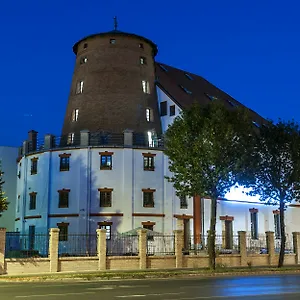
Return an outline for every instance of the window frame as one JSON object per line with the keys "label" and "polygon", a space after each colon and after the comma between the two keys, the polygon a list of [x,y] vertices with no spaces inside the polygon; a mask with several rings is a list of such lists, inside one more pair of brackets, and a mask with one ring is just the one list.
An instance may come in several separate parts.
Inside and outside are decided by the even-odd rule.
{"label": "window frame", "polygon": [[82,94],[84,89],[84,80],[79,80],[78,82],[77,80],[76,87],[76,92],[75,90],[76,95]]}
{"label": "window frame", "polygon": [[77,122],[79,117],[79,109],[77,108],[75,109],[73,109],[72,114],[72,122]]}
{"label": "window frame", "polygon": [[176,112],[176,106],[174,105],[170,105],[169,108],[169,116],[175,116]]}
{"label": "window frame", "polygon": [[163,101],[161,102],[160,103],[160,116],[166,116],[168,111],[168,103],[167,101]]}
{"label": "window frame", "polygon": [[257,240],[258,238],[258,210],[256,209],[250,209],[250,214],[251,230],[251,239]]}
{"label": "window frame", "polygon": [[149,81],[145,80],[143,80],[141,81],[142,85],[142,90],[144,94],[151,94],[150,88],[150,84]]}
{"label": "window frame", "polygon": [[[65,154],[61,154],[59,155],[60,161],[60,163],[59,168],[60,172],[69,171],[70,169],[70,158],[71,154],[69,154],[63,153]],[[63,164],[64,160],[66,160],[65,164],[64,162]]]}
{"label": "window frame", "polygon": [[106,230],[106,240],[111,240],[112,232],[112,226],[113,222],[109,222],[105,221],[106,222],[98,222],[98,229],[102,229]]}
{"label": "window frame", "polygon": [[[99,193],[99,207],[105,208],[106,207],[112,207],[112,195],[113,189],[109,188],[100,188],[98,189]],[[108,196],[109,194],[109,198]]]}
{"label": "window frame", "polygon": [[[58,202],[58,208],[69,208],[69,197],[70,189],[61,189],[63,190],[58,190],[59,195]],[[62,198],[66,196],[67,195],[66,199]],[[62,202],[66,201],[66,204],[65,204]]]}
{"label": "window frame", "polygon": [[[100,158],[100,170],[112,170],[112,164],[113,156],[114,152],[110,152],[106,151],[104,152],[99,152]],[[106,159],[104,159],[106,163],[102,163],[102,159],[104,158]],[[108,162],[109,161],[110,158],[110,166]]]}
{"label": "window frame", "polygon": [[[157,190],[153,189],[147,188],[149,189],[142,189],[143,195],[143,207],[146,208],[155,208],[154,192]],[[148,198],[150,199],[147,199]]]}
{"label": "window frame", "polygon": [[36,175],[38,171],[38,158],[35,157],[31,159],[31,175]]}
{"label": "window frame", "polygon": [[37,192],[32,192],[30,193],[29,194],[29,198],[30,196],[29,203],[29,210],[36,210],[37,203],[36,199],[37,201],[36,197],[37,199]]}
{"label": "window frame", "polygon": [[144,171],[155,171],[155,158],[156,154],[150,153],[142,153],[143,159],[143,167]]}
{"label": "window frame", "polygon": [[146,57],[142,56],[140,56],[140,65],[147,65],[147,61]]}
{"label": "window frame", "polygon": [[[69,223],[65,223],[64,222],[60,223],[57,223],[57,227],[59,228],[59,242],[64,242],[68,241],[69,231]],[[63,227],[63,231],[62,229]]]}

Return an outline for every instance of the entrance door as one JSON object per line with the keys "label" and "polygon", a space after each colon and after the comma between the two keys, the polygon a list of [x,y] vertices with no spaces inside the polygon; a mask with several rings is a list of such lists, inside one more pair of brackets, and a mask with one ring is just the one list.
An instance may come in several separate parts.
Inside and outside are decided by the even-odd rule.
{"label": "entrance door", "polygon": [[232,249],[233,247],[233,230],[232,221],[230,220],[225,220],[225,249]]}
{"label": "entrance door", "polygon": [[33,250],[35,246],[35,226],[29,226],[29,250]]}

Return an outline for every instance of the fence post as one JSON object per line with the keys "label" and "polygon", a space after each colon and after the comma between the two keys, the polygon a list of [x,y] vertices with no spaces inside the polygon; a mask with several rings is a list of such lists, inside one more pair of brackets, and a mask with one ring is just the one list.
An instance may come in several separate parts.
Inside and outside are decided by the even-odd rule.
{"label": "fence post", "polygon": [[106,270],[106,252],[107,248],[106,241],[106,230],[104,229],[98,229],[96,230],[97,234],[97,244],[98,262],[98,270]]}
{"label": "fence post", "polygon": [[5,253],[6,237],[6,228],[0,228],[0,275],[6,273],[5,257]]}
{"label": "fence post", "polygon": [[49,249],[50,267],[50,272],[58,272],[59,270],[58,250],[59,244],[59,228],[52,228],[50,229],[49,244]]}
{"label": "fence post", "polygon": [[183,230],[176,230],[174,231],[175,237],[175,250],[176,264],[176,268],[182,268],[183,266],[183,255],[182,251],[184,247],[184,234]]}
{"label": "fence post", "polygon": [[247,254],[246,237],[246,232],[244,231],[238,231],[238,236],[239,252],[241,257],[241,261],[240,262],[241,266],[247,266]]}
{"label": "fence post", "polygon": [[267,249],[269,257],[269,265],[273,265],[276,264],[275,257],[275,245],[274,232],[270,231],[267,231],[266,234]]}
{"label": "fence post", "polygon": [[147,267],[147,230],[143,229],[139,229],[138,231],[139,239],[139,268],[142,269],[146,269]]}
{"label": "fence post", "polygon": [[300,232],[295,232],[291,233],[293,234],[293,241],[294,253],[296,254],[295,257],[295,262],[296,264],[300,264]]}

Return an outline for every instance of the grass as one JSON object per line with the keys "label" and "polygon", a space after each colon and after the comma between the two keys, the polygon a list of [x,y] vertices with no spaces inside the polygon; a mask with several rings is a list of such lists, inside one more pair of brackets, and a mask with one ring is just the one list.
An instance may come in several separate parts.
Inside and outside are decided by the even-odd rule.
{"label": "grass", "polygon": [[124,279],[140,279],[159,278],[194,277],[198,276],[202,277],[240,275],[256,275],[263,274],[286,273],[300,273],[299,267],[285,267],[280,269],[275,267],[247,268],[232,268],[220,267],[215,270],[205,269],[188,269],[166,270],[129,271],[108,271],[79,273],[57,273],[36,275],[8,276],[0,276],[0,281],[47,281],[70,280],[101,280]]}

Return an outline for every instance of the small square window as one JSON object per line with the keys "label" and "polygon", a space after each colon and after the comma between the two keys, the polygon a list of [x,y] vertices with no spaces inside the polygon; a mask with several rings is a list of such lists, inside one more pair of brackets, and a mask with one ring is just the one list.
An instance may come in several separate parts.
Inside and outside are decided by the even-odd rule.
{"label": "small square window", "polygon": [[145,57],[140,57],[140,64],[142,65],[146,65],[147,63],[147,61]]}
{"label": "small square window", "polygon": [[146,171],[154,171],[155,169],[154,160],[154,156],[145,156],[143,157],[144,169]]}
{"label": "small square window", "polygon": [[33,192],[31,193],[30,194],[29,209],[30,210],[35,210],[36,208],[36,197],[37,193]]}
{"label": "small square window", "polygon": [[80,80],[82,81],[78,81],[76,87],[76,94],[82,94],[83,92],[84,85],[84,81]]}
{"label": "small square window", "polygon": [[110,39],[110,44],[116,44],[116,39]]}
{"label": "small square window", "polygon": [[112,155],[101,155],[100,169],[103,170],[111,170],[112,168]]}
{"label": "small square window", "polygon": [[84,43],[83,47],[85,50],[88,46],[88,43]]}
{"label": "small square window", "polygon": [[32,159],[31,162],[31,175],[33,175],[37,174],[38,160],[36,159]]}
{"label": "small square window", "polygon": [[146,108],[146,121],[149,122],[153,122],[153,118],[154,120],[153,115],[153,110],[150,108]]}
{"label": "small square window", "polygon": [[103,189],[98,190],[100,191],[100,207],[111,207],[112,205],[112,192],[111,190]]}
{"label": "small square window", "polygon": [[67,223],[61,223],[57,224],[57,225],[60,231],[59,232],[59,241],[68,241],[68,228],[69,224]]}
{"label": "small square window", "polygon": [[59,201],[58,208],[68,208],[69,206],[69,190],[60,190],[58,191],[59,195]]}
{"label": "small square window", "polygon": [[144,49],[144,47],[143,43],[140,43],[139,46],[139,48]]}
{"label": "small square window", "polygon": [[183,86],[181,85],[179,85],[181,89],[187,93],[187,94],[191,95],[192,93],[192,92]]}
{"label": "small square window", "polygon": [[143,193],[143,207],[152,208],[154,207],[154,191],[148,190],[144,190]]}
{"label": "small square window", "polygon": [[150,94],[150,86],[148,81],[143,80],[142,83],[142,89],[144,93],[149,94]]}
{"label": "small square window", "polygon": [[88,58],[85,56],[83,57],[81,57],[80,60],[80,64],[84,64],[88,62]]}
{"label": "small square window", "polygon": [[67,157],[63,156],[65,157],[60,157],[60,171],[69,171],[70,159],[70,157]]}
{"label": "small square window", "polygon": [[175,105],[171,105],[169,109],[170,109],[170,116],[174,116],[175,114]]}
{"label": "small square window", "polygon": [[160,103],[160,115],[163,116],[167,115],[167,101],[164,101]]}
{"label": "small square window", "polygon": [[77,122],[78,121],[79,113],[79,109],[74,109],[72,112],[72,122]]}

